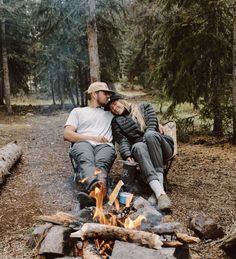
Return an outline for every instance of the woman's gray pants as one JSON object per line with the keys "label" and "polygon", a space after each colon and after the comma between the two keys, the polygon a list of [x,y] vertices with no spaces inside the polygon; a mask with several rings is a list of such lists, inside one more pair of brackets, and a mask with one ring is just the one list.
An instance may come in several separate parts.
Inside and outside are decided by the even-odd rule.
{"label": "woman's gray pants", "polygon": [[[86,190],[86,185],[89,186],[92,182],[98,178],[107,184],[107,175],[116,157],[116,152],[114,146],[106,144],[102,144],[94,146],[92,146],[89,142],[83,141],[77,142],[70,148],[70,154],[74,160],[77,166],[77,172],[80,179],[88,178],[87,179],[84,184]],[[96,168],[102,169],[102,173],[95,177],[94,173]]]}
{"label": "woman's gray pants", "polygon": [[147,131],[144,136],[144,141],[142,142],[135,143],[132,147],[131,151],[132,155],[139,164],[141,172],[144,174],[146,179],[148,183],[153,180],[160,180],[161,176],[163,180],[163,172],[164,162],[172,157],[174,148],[174,143],[172,139],[168,137],[162,135],[158,132],[152,131]]}

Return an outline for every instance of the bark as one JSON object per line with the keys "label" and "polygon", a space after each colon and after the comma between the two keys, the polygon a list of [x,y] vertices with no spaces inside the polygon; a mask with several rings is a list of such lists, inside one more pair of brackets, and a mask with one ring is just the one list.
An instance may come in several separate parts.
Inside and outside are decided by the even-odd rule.
{"label": "bark", "polygon": [[16,144],[15,142],[10,142],[12,143],[8,143],[7,145],[0,149],[0,186],[5,182],[6,178],[10,173],[9,172],[10,170],[13,166],[18,160],[21,156],[22,155],[22,151],[21,147]]}
{"label": "bark", "polygon": [[85,223],[81,229],[81,230],[71,234],[72,239],[73,238],[77,238],[78,237],[82,239],[98,237],[116,239],[125,241],[132,242],[148,246],[148,247],[156,249],[160,249],[163,243],[160,240],[159,236],[155,234],[147,232],[134,230],[132,229],[127,229],[119,227],[113,226],[94,223]]}
{"label": "bark", "polygon": [[236,145],[236,2],[234,5],[234,35],[233,52],[233,144]]}
{"label": "bark", "polygon": [[[2,18],[1,23],[2,42],[2,57],[3,75],[4,94],[7,110],[8,113],[12,113],[12,109],[10,101],[10,83],[9,76],[8,61],[7,52],[6,41],[5,22],[4,18]],[[0,4],[3,4],[3,0],[0,0]]]}
{"label": "bark", "polygon": [[94,0],[88,0],[89,14],[88,20],[87,22],[87,26],[88,46],[89,59],[90,69],[90,82],[100,81],[100,65],[98,53],[97,31],[95,12],[96,10],[96,1]]}

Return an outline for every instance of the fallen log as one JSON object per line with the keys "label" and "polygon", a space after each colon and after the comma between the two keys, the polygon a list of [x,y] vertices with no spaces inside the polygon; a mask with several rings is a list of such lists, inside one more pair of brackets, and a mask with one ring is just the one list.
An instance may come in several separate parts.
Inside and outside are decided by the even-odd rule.
{"label": "fallen log", "polygon": [[111,238],[112,239],[116,239],[124,241],[132,242],[148,246],[149,248],[160,249],[163,243],[161,241],[159,236],[155,234],[147,232],[134,230],[132,229],[127,229],[119,227],[113,226],[94,223],[85,223],[82,228],[78,231],[71,234],[72,239],[73,238],[80,238],[84,241],[87,237],[88,238],[102,237],[107,239]]}
{"label": "fallen log", "polygon": [[13,166],[18,160],[21,157],[22,153],[22,148],[19,146],[18,146],[16,142],[10,142],[5,146],[0,149],[0,186],[4,184],[5,181],[7,176],[10,175],[10,170]]}

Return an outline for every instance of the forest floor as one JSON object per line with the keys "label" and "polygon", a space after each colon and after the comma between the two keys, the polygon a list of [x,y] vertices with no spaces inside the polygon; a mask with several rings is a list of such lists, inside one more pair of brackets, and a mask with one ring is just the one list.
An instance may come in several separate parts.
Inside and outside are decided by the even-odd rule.
{"label": "forest floor", "polygon": [[[48,215],[59,211],[75,213],[80,209],[76,197],[77,190],[72,180],[71,166],[68,154],[69,143],[63,142],[63,127],[69,112],[53,112],[45,115],[38,113],[27,113],[8,116],[0,111],[0,147],[11,141],[16,140],[23,147],[23,156],[21,160],[13,170],[11,175],[2,189],[0,195],[0,259],[17,258],[32,258],[32,253],[26,245],[27,238],[36,222],[36,217],[43,214]],[[236,218],[236,202],[235,198],[236,186],[236,147],[232,146],[226,139],[207,136],[192,136],[189,143],[178,143],[178,154],[168,175],[171,190],[169,194],[173,202],[173,218],[187,226],[190,216],[197,212],[203,212],[214,219],[227,232]],[[196,245],[191,245],[191,250],[195,258],[212,259],[225,258],[225,254],[218,248],[219,244],[211,239]],[[120,170],[119,162],[115,161],[112,171],[116,172]]]}

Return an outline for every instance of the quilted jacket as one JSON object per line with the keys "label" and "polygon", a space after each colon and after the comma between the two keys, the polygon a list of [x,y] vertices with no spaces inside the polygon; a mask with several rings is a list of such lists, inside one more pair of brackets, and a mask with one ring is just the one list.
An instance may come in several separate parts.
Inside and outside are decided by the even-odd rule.
{"label": "quilted jacket", "polygon": [[141,130],[139,125],[136,121],[132,119],[131,115],[127,112],[120,116],[117,116],[113,118],[112,123],[112,130],[114,138],[114,139],[119,145],[119,149],[121,156],[124,160],[128,157],[131,156],[131,149],[132,145],[138,142],[142,142],[143,140],[144,133],[151,130],[152,131],[159,131],[158,122],[157,118],[156,113],[151,105],[147,103],[143,103],[139,105],[139,107],[141,112],[144,117],[145,122],[147,127],[146,128],[144,132],[142,131]]}

